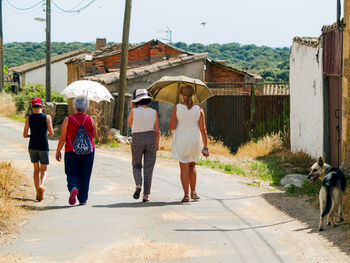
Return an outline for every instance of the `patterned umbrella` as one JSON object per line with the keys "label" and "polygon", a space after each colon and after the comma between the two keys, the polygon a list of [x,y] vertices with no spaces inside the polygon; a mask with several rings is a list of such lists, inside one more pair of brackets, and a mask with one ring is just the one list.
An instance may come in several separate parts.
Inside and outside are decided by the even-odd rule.
{"label": "patterned umbrella", "polygon": [[213,96],[212,92],[209,89],[201,80],[188,77],[182,75],[178,76],[165,76],[151,85],[148,89],[148,92],[152,95],[155,100],[164,102],[172,104],[177,104],[179,101],[179,96],[180,86],[185,84],[193,86],[194,91],[194,99],[193,97],[194,102],[199,104],[209,98]]}

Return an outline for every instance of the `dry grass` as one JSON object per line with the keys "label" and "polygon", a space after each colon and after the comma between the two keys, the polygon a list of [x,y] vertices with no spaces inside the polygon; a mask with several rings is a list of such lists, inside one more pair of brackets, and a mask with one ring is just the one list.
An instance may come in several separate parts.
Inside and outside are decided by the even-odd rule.
{"label": "dry grass", "polygon": [[2,114],[6,116],[15,116],[16,114],[16,107],[11,95],[4,92],[0,93],[0,114]]}
{"label": "dry grass", "polygon": [[11,163],[12,162],[1,162],[0,165],[0,229],[6,229],[13,228],[16,224],[16,219],[25,211],[18,205],[21,201],[18,199],[24,198],[28,190],[28,179],[16,172]]}
{"label": "dry grass", "polygon": [[252,140],[240,146],[235,156],[239,158],[256,158],[264,156],[267,156],[279,151],[283,150],[283,139],[281,135],[282,134],[277,133],[277,134],[266,135],[260,139],[256,141]]}
{"label": "dry grass", "polygon": [[[213,155],[218,156],[233,157],[233,155],[230,151],[228,147],[224,145],[222,141],[216,140],[212,137],[208,135],[208,146],[210,150],[210,154]],[[171,147],[172,137],[169,135],[164,133],[160,135],[160,150],[165,151],[171,151]]]}
{"label": "dry grass", "polygon": [[163,133],[161,133],[160,136],[159,146],[159,150],[163,151],[167,151],[170,152],[171,150],[171,146],[172,138],[169,134]]}

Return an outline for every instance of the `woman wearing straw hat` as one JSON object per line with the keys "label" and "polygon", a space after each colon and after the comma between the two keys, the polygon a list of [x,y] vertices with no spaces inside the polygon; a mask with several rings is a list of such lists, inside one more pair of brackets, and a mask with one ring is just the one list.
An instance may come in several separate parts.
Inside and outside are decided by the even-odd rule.
{"label": "woman wearing straw hat", "polygon": [[[142,167],[143,167],[144,178],[143,179],[143,202],[147,202],[149,201],[148,197],[150,193],[153,171],[156,159],[156,153],[159,148],[159,128],[158,115],[157,111],[147,106],[152,102],[152,98],[149,95],[146,89],[136,89],[135,100],[132,100],[130,114],[128,120],[128,126],[130,126],[132,131],[132,141],[131,145],[132,159],[133,172],[136,188],[132,198],[139,199],[142,186]],[[144,160],[144,165],[142,165],[142,157]]]}
{"label": "woman wearing straw hat", "polygon": [[[190,202],[190,197],[194,200],[200,199],[196,192],[196,183],[197,175],[195,163],[200,159],[201,154],[207,157],[209,156],[209,150],[207,144],[207,136],[204,113],[199,105],[194,105],[193,98],[194,90],[191,85],[184,85],[180,87],[180,96],[182,102],[174,106],[171,117],[170,124],[170,129],[174,131],[172,146],[172,155],[173,159],[178,160],[180,165],[180,171],[181,181],[184,193],[184,196],[181,202]],[[191,193],[189,196],[189,187],[191,189]]]}

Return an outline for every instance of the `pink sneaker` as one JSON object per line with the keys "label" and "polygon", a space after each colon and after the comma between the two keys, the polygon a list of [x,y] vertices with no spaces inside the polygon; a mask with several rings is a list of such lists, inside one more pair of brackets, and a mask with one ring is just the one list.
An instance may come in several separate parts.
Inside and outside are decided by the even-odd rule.
{"label": "pink sneaker", "polygon": [[69,203],[70,205],[74,205],[76,202],[76,197],[78,194],[78,190],[77,188],[73,188],[71,191],[69,199]]}

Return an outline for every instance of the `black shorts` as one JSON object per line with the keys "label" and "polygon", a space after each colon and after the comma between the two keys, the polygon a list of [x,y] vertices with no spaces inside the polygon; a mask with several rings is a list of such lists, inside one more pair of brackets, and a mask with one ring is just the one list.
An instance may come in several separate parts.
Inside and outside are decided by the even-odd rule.
{"label": "black shorts", "polygon": [[29,149],[29,153],[30,157],[32,163],[36,163],[40,161],[40,163],[44,165],[48,165],[49,163],[49,151],[43,150],[37,150]]}

